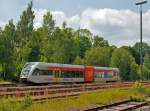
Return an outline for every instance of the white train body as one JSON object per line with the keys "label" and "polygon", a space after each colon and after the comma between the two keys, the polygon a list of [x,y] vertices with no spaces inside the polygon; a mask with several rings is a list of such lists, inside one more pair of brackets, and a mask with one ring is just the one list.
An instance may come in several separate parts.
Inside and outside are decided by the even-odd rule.
{"label": "white train body", "polygon": [[28,64],[27,62],[21,72],[20,76],[20,80],[23,81],[35,83],[51,83],[68,82],[82,82],[107,81],[118,81],[119,79],[119,72],[118,68],[100,67],[89,66],[79,65],[60,64],[52,63],[33,62],[32,62],[29,62]]}

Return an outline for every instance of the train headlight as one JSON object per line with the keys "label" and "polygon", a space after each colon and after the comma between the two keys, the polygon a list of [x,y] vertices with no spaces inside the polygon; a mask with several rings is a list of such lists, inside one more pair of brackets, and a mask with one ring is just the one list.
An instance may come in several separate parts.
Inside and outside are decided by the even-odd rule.
{"label": "train headlight", "polygon": [[21,75],[20,77],[21,79],[25,79],[29,76],[25,75]]}

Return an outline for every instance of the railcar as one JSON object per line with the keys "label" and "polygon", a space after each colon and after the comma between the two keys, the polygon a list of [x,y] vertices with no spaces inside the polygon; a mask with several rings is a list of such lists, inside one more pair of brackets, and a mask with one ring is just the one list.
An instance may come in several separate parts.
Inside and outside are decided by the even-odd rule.
{"label": "railcar", "polygon": [[118,68],[102,67],[91,66],[77,65],[63,64],[51,63],[33,62],[29,62],[27,63],[26,63],[21,72],[20,76],[20,80],[24,82],[39,83],[63,83],[70,82],[74,83],[83,82],[91,82],[108,81],[118,81],[119,79],[119,72]]}

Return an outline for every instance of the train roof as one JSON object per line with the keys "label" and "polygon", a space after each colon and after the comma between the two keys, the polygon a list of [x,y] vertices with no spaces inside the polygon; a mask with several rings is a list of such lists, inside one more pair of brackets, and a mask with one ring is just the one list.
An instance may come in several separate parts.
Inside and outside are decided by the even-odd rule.
{"label": "train roof", "polygon": [[[73,68],[71,67],[76,68],[83,68],[86,66],[84,65],[78,65],[66,64],[56,63],[52,63],[38,62],[27,62],[30,64],[34,64],[46,66],[54,66],[58,67],[56,66],[61,67],[61,66],[64,67],[70,67]],[[94,66],[93,65],[94,69],[101,70],[112,70],[117,69],[119,68],[105,67]]]}
{"label": "train roof", "polygon": [[101,67],[95,66],[94,69],[101,70],[113,70],[118,68],[106,67]]}
{"label": "train roof", "polygon": [[51,63],[39,62],[35,62],[36,64],[40,64],[46,66],[54,66],[58,67],[56,66],[61,67],[62,66],[63,67],[67,67],[80,68],[84,68],[84,65],[79,65],[65,64],[55,63]]}

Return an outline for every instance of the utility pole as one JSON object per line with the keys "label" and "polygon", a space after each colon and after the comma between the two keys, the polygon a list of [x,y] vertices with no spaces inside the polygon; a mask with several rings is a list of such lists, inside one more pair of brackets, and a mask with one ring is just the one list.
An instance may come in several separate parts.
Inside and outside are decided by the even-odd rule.
{"label": "utility pole", "polygon": [[142,2],[138,2],[135,4],[140,6],[140,65],[141,73],[141,77],[143,74],[143,60],[142,53],[143,47],[142,34],[142,5],[147,3],[147,1],[140,1]]}

